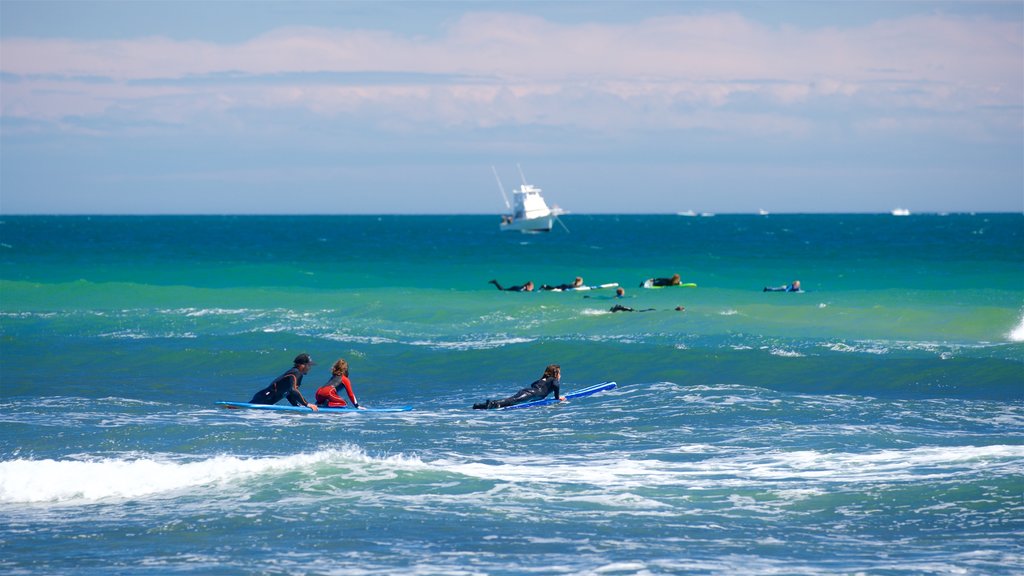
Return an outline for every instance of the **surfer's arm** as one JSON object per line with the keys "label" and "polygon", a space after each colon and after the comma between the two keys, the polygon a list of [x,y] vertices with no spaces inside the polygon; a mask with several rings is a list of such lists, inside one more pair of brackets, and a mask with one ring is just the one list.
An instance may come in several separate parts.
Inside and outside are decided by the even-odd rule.
{"label": "surfer's arm", "polygon": [[552,384],[552,388],[554,392],[556,400],[560,402],[567,402],[566,398],[560,394],[560,388],[559,383],[560,382],[556,381]]}
{"label": "surfer's arm", "polygon": [[350,379],[346,376],[343,375],[341,379],[342,383],[346,390],[347,395],[355,408],[360,408],[359,404],[353,392]]}
{"label": "surfer's arm", "polygon": [[287,395],[293,406],[297,403],[309,408],[313,411],[319,410],[315,403],[310,403],[305,400],[299,389],[299,379],[292,374],[293,382],[292,386]]}

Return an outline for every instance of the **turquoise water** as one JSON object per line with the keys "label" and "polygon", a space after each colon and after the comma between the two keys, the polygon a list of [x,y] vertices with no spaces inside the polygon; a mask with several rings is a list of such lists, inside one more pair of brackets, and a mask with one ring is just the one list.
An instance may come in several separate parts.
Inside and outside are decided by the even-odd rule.
{"label": "turquoise water", "polygon": [[[930,573],[1015,574],[1024,571],[1024,238],[1024,217],[1013,214],[892,217],[879,215],[663,216],[566,216],[566,230],[535,236],[501,233],[491,216],[273,217],[4,217],[0,229],[0,567],[5,573],[544,574],[913,574]],[[404,414],[294,415],[217,410],[214,400],[245,400],[285,369],[299,351],[318,360],[303,387],[307,396],[327,379],[334,358],[348,359],[355,391],[365,405],[414,405]],[[561,363],[566,390],[615,379],[618,389],[566,405],[508,412],[471,411],[471,403],[512,394],[553,362]],[[619,282],[627,297],[615,301],[610,290],[529,294],[497,291],[486,282],[560,284],[579,275],[589,284]],[[642,279],[676,272],[698,288],[639,289]],[[760,289],[797,280],[805,294],[765,293]],[[610,314],[615,303],[654,311]]]}

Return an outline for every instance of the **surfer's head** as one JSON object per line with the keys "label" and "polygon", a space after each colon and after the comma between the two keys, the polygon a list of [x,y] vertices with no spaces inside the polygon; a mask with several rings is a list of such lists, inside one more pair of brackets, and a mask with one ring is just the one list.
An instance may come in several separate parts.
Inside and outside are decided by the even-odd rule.
{"label": "surfer's head", "polygon": [[304,371],[308,371],[309,367],[316,364],[312,360],[309,354],[303,353],[295,357],[294,361],[293,361],[296,368],[303,369]]}
{"label": "surfer's head", "polygon": [[348,362],[343,359],[338,359],[333,365],[331,371],[333,376],[347,376],[349,372]]}
{"label": "surfer's head", "polygon": [[551,364],[545,368],[543,378],[551,378],[560,379],[560,366],[556,364]]}

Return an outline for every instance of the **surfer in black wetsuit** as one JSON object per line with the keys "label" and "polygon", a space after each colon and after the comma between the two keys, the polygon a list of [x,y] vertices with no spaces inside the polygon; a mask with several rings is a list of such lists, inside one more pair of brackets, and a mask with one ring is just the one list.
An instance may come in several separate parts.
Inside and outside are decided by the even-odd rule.
{"label": "surfer in black wetsuit", "polygon": [[650,286],[677,286],[681,284],[681,277],[678,273],[669,278],[652,278],[647,281],[641,284],[643,286],[646,282],[650,282]]}
{"label": "surfer in black wetsuit", "polygon": [[561,284],[556,286],[552,286],[544,284],[542,284],[541,289],[549,291],[552,290],[557,290],[561,291],[577,289],[582,287],[584,285],[582,277],[577,276],[572,284]]}
{"label": "surfer in black wetsuit", "polygon": [[642,312],[649,311],[653,311],[656,309],[651,308],[639,310],[635,310],[634,308],[621,305],[622,304],[616,304],[608,310],[613,313],[618,312],[632,312],[637,311]]}
{"label": "surfer in black wetsuit", "polygon": [[546,397],[553,391],[556,399],[562,402],[568,401],[560,393],[560,365],[553,364],[547,366],[541,379],[534,382],[528,387],[522,389],[512,396],[501,400],[488,400],[483,403],[474,404],[472,409],[488,409],[501,408],[531,401],[540,400]]}
{"label": "surfer in black wetsuit", "polygon": [[516,286],[512,286],[505,288],[500,285],[497,280],[491,279],[489,283],[493,284],[500,290],[506,291],[525,292],[529,292],[534,290],[534,283],[531,281],[529,281],[524,284]]}
{"label": "surfer in black wetsuit", "polygon": [[257,392],[250,401],[250,404],[274,405],[283,398],[287,398],[292,406],[304,405],[314,411],[318,410],[317,406],[306,401],[299,390],[303,377],[314,363],[308,354],[303,353],[298,355],[294,360],[294,366],[276,379],[266,388]]}

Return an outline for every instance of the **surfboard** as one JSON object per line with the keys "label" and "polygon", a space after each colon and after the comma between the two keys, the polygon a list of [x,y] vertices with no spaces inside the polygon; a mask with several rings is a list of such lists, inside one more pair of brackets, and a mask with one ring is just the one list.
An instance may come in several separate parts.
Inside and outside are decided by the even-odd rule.
{"label": "surfboard", "polygon": [[662,286],[657,286],[653,285],[653,279],[646,279],[641,285],[642,288],[651,289],[657,289],[675,287],[696,288],[698,284],[694,283],[684,283],[676,285]]}
{"label": "surfboard", "polygon": [[[572,393],[564,394],[565,398],[570,399],[583,398],[604,391],[613,389],[618,385],[613,381],[604,382],[584,388]],[[523,403],[501,408],[501,410],[509,410],[534,407],[548,405],[560,402],[553,398],[549,397],[541,400]]]}
{"label": "surfboard", "polygon": [[338,408],[324,407],[320,407],[317,412],[313,412],[310,408],[303,406],[279,405],[267,405],[238,402],[218,401],[214,405],[229,409],[249,409],[269,411],[301,412],[308,413],[352,413],[373,412],[398,412],[411,411],[413,406],[406,406],[387,408],[367,408],[361,409],[349,407]]}
{"label": "surfboard", "polygon": [[542,289],[537,292],[551,292],[574,291],[585,291],[611,288],[615,288],[620,285],[617,283],[604,283],[606,284],[590,285],[584,285],[582,286],[564,289],[556,288],[547,290]]}

